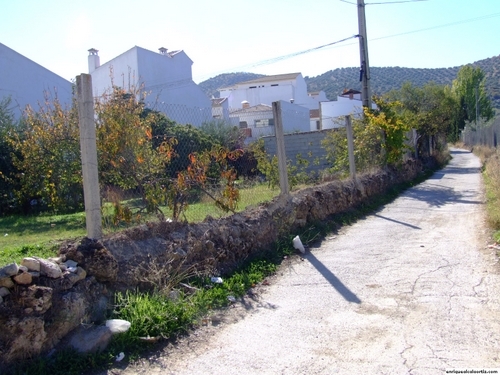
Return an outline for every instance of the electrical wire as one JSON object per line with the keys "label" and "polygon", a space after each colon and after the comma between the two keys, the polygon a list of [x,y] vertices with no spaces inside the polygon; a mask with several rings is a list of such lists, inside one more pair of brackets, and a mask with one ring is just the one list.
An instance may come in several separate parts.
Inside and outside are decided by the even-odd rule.
{"label": "electrical wire", "polygon": [[272,64],[279,61],[287,59],[304,54],[330,46],[341,43],[348,40],[359,37],[357,36],[359,35],[356,35],[349,37],[333,42],[312,48],[302,51],[270,59],[261,61],[250,65],[250,67],[254,67],[263,65],[267,65]]}
{"label": "electrical wire", "polygon": [[393,37],[415,33],[425,31],[451,26],[453,26],[465,23],[472,22],[489,18],[497,17],[500,16],[500,13],[494,13],[494,14],[483,16],[478,17],[470,19],[458,21],[446,24],[415,30],[386,36],[369,39],[369,41],[373,41],[378,40],[385,39]]}
{"label": "electrical wire", "polygon": [[[264,65],[268,65],[297,56],[335,45],[354,38],[356,38],[360,35],[353,35],[353,36],[330,43],[298,52],[289,54],[274,58],[242,66],[239,69],[250,67],[255,67]],[[374,38],[370,38],[369,41],[373,41],[385,39],[425,31],[452,26],[500,16],[500,13],[494,13],[492,14],[473,18],[436,26],[395,34]],[[428,1],[426,0],[413,0],[405,2]],[[346,3],[355,4],[345,0],[339,0]],[[336,46],[339,47],[343,47],[348,45],[352,45],[352,42],[342,46]],[[390,3],[381,3],[385,5]],[[232,69],[228,71],[236,71]]]}
{"label": "electrical wire", "polygon": [[[401,0],[399,1],[382,2],[378,3],[366,3],[363,5],[381,5],[392,4],[407,3],[414,2],[429,1],[427,0]],[[354,5],[358,5],[359,4],[349,1],[345,0],[341,0],[339,1]]]}

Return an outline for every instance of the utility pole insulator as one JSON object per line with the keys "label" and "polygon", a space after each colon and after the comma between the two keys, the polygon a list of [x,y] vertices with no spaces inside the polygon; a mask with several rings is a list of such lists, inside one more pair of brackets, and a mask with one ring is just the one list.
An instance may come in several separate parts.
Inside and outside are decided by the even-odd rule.
{"label": "utility pole insulator", "polygon": [[365,8],[364,0],[357,0],[358,12],[359,41],[360,51],[360,79],[362,83],[362,102],[364,107],[371,108],[371,97],[370,80],[369,61],[368,56],[367,33],[366,29]]}

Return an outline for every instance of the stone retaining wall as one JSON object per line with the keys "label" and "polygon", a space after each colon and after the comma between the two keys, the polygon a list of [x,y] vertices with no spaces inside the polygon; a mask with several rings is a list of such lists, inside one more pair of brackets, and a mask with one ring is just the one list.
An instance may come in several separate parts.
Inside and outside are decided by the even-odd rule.
{"label": "stone retaining wall", "polygon": [[0,270],[0,363],[6,364],[16,360],[39,355],[51,350],[64,338],[71,343],[71,335],[82,334],[77,330],[82,324],[98,326],[104,323],[108,306],[112,300],[112,291],[133,288],[144,283],[144,273],[154,264],[174,270],[188,265],[213,274],[228,273],[247,259],[270,248],[282,235],[292,233],[311,223],[327,219],[331,215],[341,213],[371,197],[382,194],[396,184],[413,180],[422,170],[421,162],[409,161],[399,169],[389,169],[360,177],[357,184],[351,181],[331,182],[304,189],[226,218],[219,219],[207,218],[203,223],[189,224],[170,222],[150,223],[107,236],[101,242],[84,239],[78,243],[68,243],[60,248],[60,258],[47,260],[26,258],[20,266],[12,264]]}

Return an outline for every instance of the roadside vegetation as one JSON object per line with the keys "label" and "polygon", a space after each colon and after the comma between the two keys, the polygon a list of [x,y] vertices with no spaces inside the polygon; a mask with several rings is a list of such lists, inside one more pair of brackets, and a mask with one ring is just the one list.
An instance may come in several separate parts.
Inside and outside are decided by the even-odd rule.
{"label": "roadside vegetation", "polygon": [[487,217],[488,223],[493,232],[493,239],[498,243],[500,243],[500,150],[497,148],[495,149],[483,146],[474,146],[472,150],[481,160],[483,168],[483,175],[485,184],[486,204]]}
{"label": "roadside vegetation", "polygon": [[[272,199],[280,191],[270,189],[278,184],[277,161],[264,153],[261,143],[246,147],[239,129],[218,122],[208,123],[199,129],[175,123],[162,114],[144,107],[139,90],[131,94],[117,87],[96,101],[100,182],[102,183],[104,227],[111,232],[149,220],[200,221],[208,215],[216,216],[229,215],[248,206]],[[55,254],[59,240],[84,236],[85,230],[82,209],[83,201],[77,139],[78,123],[74,108],[64,109],[56,103],[47,103],[37,112],[29,109],[21,124],[14,124],[4,103],[0,107],[0,141],[4,147],[0,147],[0,264],[16,261],[27,255],[47,256]],[[225,308],[275,272],[280,263],[295,253],[291,241],[296,234],[283,236],[273,247],[259,257],[250,260],[236,272],[221,276],[222,282],[214,282],[209,275],[181,272],[161,264],[143,274],[152,287],[147,291],[134,290],[116,294],[108,316],[130,321],[133,329],[116,337],[106,352],[85,356],[63,353],[26,362],[13,369],[13,374],[77,374],[92,369],[110,366],[121,351],[131,361],[146,350],[207,323],[214,310]],[[456,142],[459,131],[477,114],[469,95],[484,78],[466,69],[451,87],[429,84],[421,88],[408,84],[384,97],[374,99],[378,110],[366,110],[364,118],[354,121],[354,130],[357,168],[360,173],[384,167],[398,168],[409,153],[426,161],[433,159],[445,163],[446,139]],[[305,245],[317,241],[340,226],[347,224],[396,197],[406,185],[396,187],[385,195],[334,218],[330,222],[311,225],[298,234]],[[327,175],[343,179],[348,173],[347,142],[341,130],[330,134],[324,142],[331,165]],[[293,187],[312,183],[299,167],[288,166]],[[419,133],[416,149],[407,145],[406,133],[411,127]],[[485,103],[480,114],[483,119],[492,115]],[[260,183],[249,183],[257,176],[265,181]],[[489,171],[487,177],[493,179],[494,171]]]}

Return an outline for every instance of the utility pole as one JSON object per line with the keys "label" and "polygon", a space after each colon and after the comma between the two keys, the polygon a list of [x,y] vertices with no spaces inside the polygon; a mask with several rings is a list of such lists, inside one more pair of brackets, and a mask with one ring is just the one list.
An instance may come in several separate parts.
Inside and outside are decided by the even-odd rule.
{"label": "utility pole", "polygon": [[368,56],[367,33],[366,29],[365,8],[364,0],[357,0],[358,12],[359,39],[360,51],[360,60],[361,64],[360,71],[360,80],[362,83],[362,105],[365,107],[371,108],[371,99],[370,80],[369,61]]}
{"label": "utility pole", "polygon": [[478,82],[475,88],[475,107],[476,112],[475,117],[475,124],[477,127],[477,125],[479,118],[480,113],[479,102],[479,84]]}

